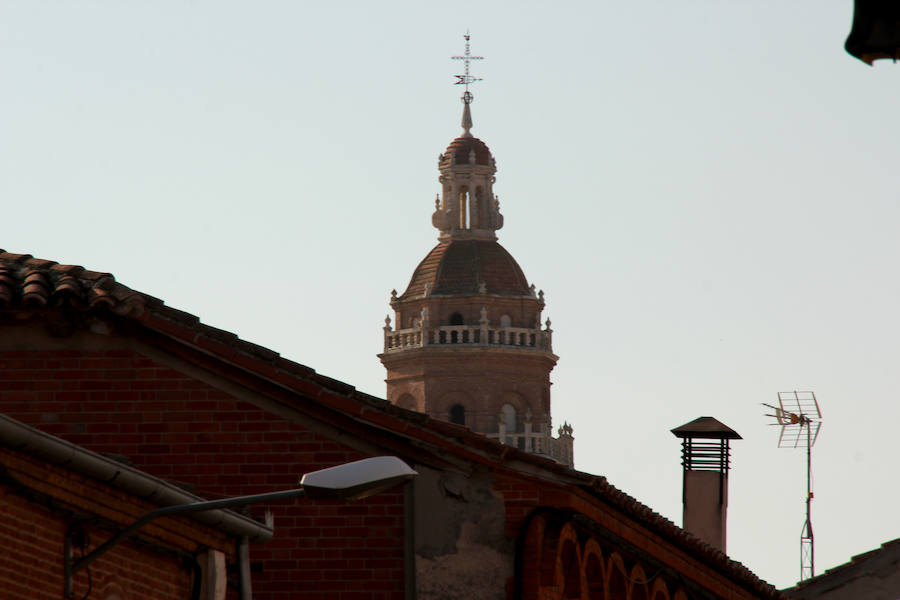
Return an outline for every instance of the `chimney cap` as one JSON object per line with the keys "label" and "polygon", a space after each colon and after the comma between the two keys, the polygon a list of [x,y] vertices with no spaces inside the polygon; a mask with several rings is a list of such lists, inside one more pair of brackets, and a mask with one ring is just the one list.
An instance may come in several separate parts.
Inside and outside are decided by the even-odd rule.
{"label": "chimney cap", "polygon": [[734,430],[712,417],[704,416],[671,430],[676,437],[683,438],[726,439],[742,439],[742,437]]}

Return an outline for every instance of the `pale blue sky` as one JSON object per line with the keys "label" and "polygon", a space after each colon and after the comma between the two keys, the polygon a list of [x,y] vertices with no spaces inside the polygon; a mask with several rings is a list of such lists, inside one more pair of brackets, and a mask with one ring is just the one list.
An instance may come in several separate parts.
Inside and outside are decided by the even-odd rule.
{"label": "pale blue sky", "polygon": [[528,278],[545,291],[560,362],[552,377],[555,423],[574,423],[577,468],[601,475],[677,523],[681,522],[679,444],[668,430],[701,415],[715,416],[745,436],[734,445],[728,553],[780,588],[797,580],[805,482],[803,453],[779,449],[759,402],[775,402],[777,391],[813,389],[823,405],[825,423],[814,455],[816,552],[819,572],[900,535],[895,471],[900,351],[897,126],[900,68],[884,60],[871,69],[842,51],[853,13],[850,0],[570,2],[551,8],[544,2],[152,2],[0,0],[0,248],[112,273],[123,283],[372,394],[384,396],[383,369],[376,358],[391,288],[403,289],[416,264],[436,242],[430,215],[437,190],[436,157],[460,131],[460,89],[452,85],[467,28],[477,55],[473,133],[487,142],[499,163],[496,188],[507,223],[499,240],[518,259]]}

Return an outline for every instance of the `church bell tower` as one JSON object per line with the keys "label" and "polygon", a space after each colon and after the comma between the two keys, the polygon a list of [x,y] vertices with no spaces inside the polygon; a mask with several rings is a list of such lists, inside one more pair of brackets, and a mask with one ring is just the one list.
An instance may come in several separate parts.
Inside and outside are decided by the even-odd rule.
{"label": "church bell tower", "polygon": [[385,318],[383,354],[378,355],[387,370],[387,397],[393,404],[467,427],[525,451],[545,455],[567,465],[574,465],[572,427],[566,423],[557,430],[558,438],[552,435],[550,404],[550,374],[558,359],[552,349],[552,332],[549,318],[542,324],[544,294],[529,283],[517,262],[497,241],[496,233],[504,224],[493,188],[497,167],[487,144],[472,135],[471,95],[467,86],[477,80],[469,75],[469,61],[482,58],[471,56],[467,33],[465,55],[457,57],[465,62],[465,75],[457,75],[459,85],[464,83],[462,135],[453,140],[438,160],[440,189],[431,222],[439,232],[438,243],[416,268],[404,293],[392,293],[390,304],[394,314]]}

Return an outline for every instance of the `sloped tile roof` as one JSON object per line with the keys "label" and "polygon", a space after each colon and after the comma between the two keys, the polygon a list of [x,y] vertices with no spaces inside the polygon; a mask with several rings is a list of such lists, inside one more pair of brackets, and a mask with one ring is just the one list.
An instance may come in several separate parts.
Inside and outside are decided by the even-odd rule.
{"label": "sloped tile roof", "polygon": [[63,306],[86,309],[103,306],[119,314],[143,312],[148,303],[162,305],[160,301],[118,283],[111,274],[87,270],[80,266],[60,264],[52,261],[37,259],[30,255],[9,253],[0,249],[0,310],[11,307],[36,308]]}
{"label": "sloped tile roof", "polygon": [[900,538],[883,543],[879,548],[852,557],[850,561],[832,568],[814,577],[801,581],[793,587],[783,590],[787,597],[802,600],[819,598],[830,592],[848,598],[864,594],[864,598],[893,600],[900,595],[900,590],[889,590],[885,586],[879,595],[877,591],[871,588],[872,583],[886,580],[887,578],[900,572]]}

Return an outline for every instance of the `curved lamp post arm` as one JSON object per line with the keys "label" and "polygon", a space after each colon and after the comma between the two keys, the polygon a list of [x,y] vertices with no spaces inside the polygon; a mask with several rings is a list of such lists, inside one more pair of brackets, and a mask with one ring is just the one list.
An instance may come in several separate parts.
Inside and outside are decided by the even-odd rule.
{"label": "curved lamp post arm", "polygon": [[[118,533],[88,554],[73,562],[71,555],[71,549],[67,547],[66,566],[66,595],[72,595],[72,576],[87,566],[117,545],[132,537],[142,528],[157,518],[213,510],[240,507],[260,503],[280,501],[305,496],[306,492],[302,487],[288,490],[216,500],[164,507],[152,511],[142,516],[128,527]],[[67,538],[67,546],[71,545]]]}
{"label": "curved lamp post arm", "polygon": [[64,561],[65,593],[67,598],[73,594],[73,576],[114,547],[133,536],[142,528],[157,518],[285,500],[301,497],[341,500],[356,500],[381,492],[412,479],[417,473],[397,457],[382,456],[369,458],[305,474],[301,480],[299,488],[253,495],[206,501],[158,508],[146,514],[83,557],[73,561],[71,535],[66,536]]}

